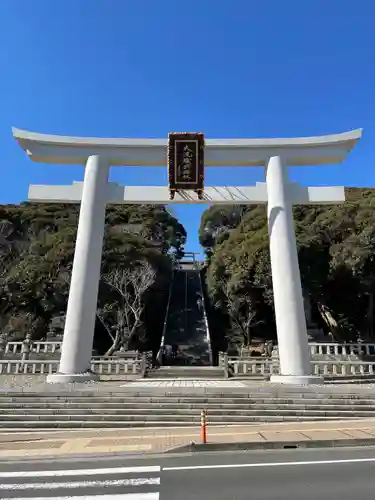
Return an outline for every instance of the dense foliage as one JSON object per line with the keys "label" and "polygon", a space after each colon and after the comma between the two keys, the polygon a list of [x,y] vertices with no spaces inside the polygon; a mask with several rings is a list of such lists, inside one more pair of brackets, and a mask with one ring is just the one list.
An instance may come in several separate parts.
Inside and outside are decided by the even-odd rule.
{"label": "dense foliage", "polygon": [[[109,206],[107,212],[94,347],[101,353],[111,353],[120,347],[119,338],[126,346],[156,350],[162,334],[171,276],[172,261],[181,257],[186,239],[185,229],[164,206]],[[294,212],[302,282],[305,295],[311,301],[313,319],[317,326],[339,341],[374,338],[375,252],[375,190],[353,188],[347,190],[347,200],[344,204],[328,206],[295,206]],[[66,308],[76,235],[79,207],[73,204],[25,204],[0,206],[0,333],[8,339],[22,340],[27,335],[35,340],[62,332]],[[275,338],[272,285],[265,206],[234,206],[212,206],[202,215],[199,237],[208,257],[202,273],[206,283],[206,307],[214,350],[226,349],[229,345],[247,345],[254,337]]]}
{"label": "dense foliage", "polygon": [[[347,188],[347,202],[338,205],[314,206],[295,206],[294,213],[302,283],[305,295],[309,297],[312,304],[313,319],[319,327],[339,341],[374,337],[373,318],[375,283],[375,189]],[[207,257],[206,275],[207,291],[212,303],[211,321],[217,322],[215,328],[210,328],[221,342],[227,339],[232,344],[246,344],[254,337],[271,338],[275,336],[271,274],[268,245],[268,235],[265,206],[213,206],[203,214],[200,230],[200,240],[206,251]]]}
{"label": "dense foliage", "polygon": [[[0,251],[1,255],[0,280],[0,326],[2,335],[19,341],[27,335],[34,339],[44,339],[49,331],[61,333],[66,309],[74,251],[79,209],[77,205],[53,204],[34,204],[27,203],[19,205],[0,205]],[[164,206],[138,205],[112,206],[107,208],[102,264],[102,276],[109,276],[116,270],[125,273],[130,269],[140,269],[153,269],[150,273],[152,280],[142,294],[140,312],[143,318],[137,324],[137,336],[132,339],[150,349],[158,344],[161,335],[170,281],[172,260],[181,256],[186,238],[185,229]],[[102,279],[99,289],[99,303],[94,345],[100,353],[106,352],[114,341],[111,331],[119,305],[123,299],[114,289],[108,290],[107,281]],[[128,293],[134,294],[134,286]]]}

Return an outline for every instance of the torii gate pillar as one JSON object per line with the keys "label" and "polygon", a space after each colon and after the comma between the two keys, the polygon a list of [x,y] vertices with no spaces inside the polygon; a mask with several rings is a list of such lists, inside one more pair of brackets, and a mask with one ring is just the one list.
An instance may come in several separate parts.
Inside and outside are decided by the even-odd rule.
{"label": "torii gate pillar", "polygon": [[53,382],[71,382],[73,373],[73,381],[84,381],[98,379],[100,378],[90,370],[99,286],[106,207],[106,192],[109,170],[109,166],[105,159],[99,156],[90,156],[87,161],[85,171],[77,234],[67,309],[59,372],[50,376]]}
{"label": "torii gate pillar", "polygon": [[312,376],[305,314],[293,218],[291,193],[289,187],[288,171],[279,155],[270,158],[266,167],[266,178],[268,199],[267,210],[270,253],[275,313],[280,365],[280,375],[271,375],[271,382],[298,384],[306,384],[316,382],[323,382],[323,378]]}
{"label": "torii gate pillar", "polygon": [[86,165],[84,183],[75,183],[71,186],[29,186],[29,201],[81,203],[79,222],[59,373],[48,376],[48,382],[72,382],[97,379],[90,369],[101,259],[106,203],[170,204],[183,203],[224,204],[252,204],[267,203],[267,207],[275,311],[280,361],[280,375],[271,376],[271,382],[287,384],[307,384],[323,382],[323,378],[312,375],[292,210],[292,204],[337,203],[345,201],[344,187],[321,187],[305,188],[289,182],[287,166],[316,165],[340,163],[361,136],[361,130],[331,136],[287,139],[237,139],[205,140],[205,166],[266,166],[266,182],[249,187],[206,187],[201,200],[190,192],[182,190],[170,201],[168,187],[121,186],[108,182],[109,165],[163,166],[167,165],[167,140],[157,139],[102,139],[63,137],[32,133],[13,129],[13,135],[31,158],[36,161]]}

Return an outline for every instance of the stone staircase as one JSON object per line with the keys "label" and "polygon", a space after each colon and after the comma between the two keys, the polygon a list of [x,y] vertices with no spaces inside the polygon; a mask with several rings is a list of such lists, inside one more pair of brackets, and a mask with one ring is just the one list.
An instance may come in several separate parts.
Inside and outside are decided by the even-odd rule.
{"label": "stone staircase", "polygon": [[164,345],[177,345],[179,353],[176,359],[167,361],[168,365],[172,362],[178,365],[210,365],[209,345],[207,339],[207,329],[204,317],[204,307],[199,270],[190,265],[184,269],[175,271],[174,276],[170,304],[166,326]]}
{"label": "stone staircase", "polygon": [[147,372],[147,378],[158,379],[172,379],[177,380],[181,379],[198,380],[225,379],[225,371],[223,368],[211,366],[172,366],[163,366],[154,369]]}
{"label": "stone staircase", "polygon": [[4,393],[0,395],[0,424],[3,431],[21,431],[57,429],[155,427],[190,426],[199,426],[201,409],[207,410],[208,425],[242,425],[260,422],[328,421],[375,417],[375,395],[370,391],[353,394],[338,392],[286,391],[249,392],[243,389],[240,391],[226,389],[211,393],[196,391],[189,393],[181,391],[158,392],[152,391],[104,393],[84,391],[71,392],[15,393]]}

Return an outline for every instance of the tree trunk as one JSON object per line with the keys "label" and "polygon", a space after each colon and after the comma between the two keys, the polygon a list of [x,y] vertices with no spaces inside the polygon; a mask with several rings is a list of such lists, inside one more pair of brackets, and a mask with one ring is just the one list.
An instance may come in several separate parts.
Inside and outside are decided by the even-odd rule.
{"label": "tree trunk", "polygon": [[113,344],[112,345],[104,355],[106,357],[112,356],[115,351],[119,349],[120,345],[121,335],[119,329],[116,333]]}
{"label": "tree trunk", "polygon": [[374,309],[374,299],[373,294],[371,291],[369,294],[368,313],[368,337],[369,339],[373,339],[374,334],[373,329]]}
{"label": "tree trunk", "polygon": [[[117,329],[115,337],[112,345],[105,354],[104,356],[110,356],[121,347],[121,330]],[[127,347],[130,345],[131,341],[135,335],[140,322],[139,318],[138,320],[137,318],[132,328],[129,333],[129,335],[126,341],[126,345]],[[125,347],[125,342],[124,345]]]}
{"label": "tree trunk", "polygon": [[131,342],[135,336],[137,332],[137,330],[141,323],[139,319],[136,319],[136,320],[130,332],[127,340],[127,344],[128,346],[131,345]]}
{"label": "tree trunk", "polygon": [[328,328],[330,333],[336,341],[340,342],[344,340],[344,337],[341,330],[340,326],[335,319],[330,309],[326,305],[319,301],[317,301],[316,304],[320,315],[323,321]]}

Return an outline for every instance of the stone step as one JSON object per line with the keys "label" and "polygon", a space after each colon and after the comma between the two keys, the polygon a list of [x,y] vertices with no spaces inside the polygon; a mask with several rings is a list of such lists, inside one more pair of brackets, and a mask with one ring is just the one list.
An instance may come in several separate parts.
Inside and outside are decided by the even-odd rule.
{"label": "stone step", "polygon": [[[117,416],[125,418],[131,418],[135,415],[139,416],[143,414],[147,420],[150,416],[159,418],[170,417],[173,410],[173,417],[184,417],[189,418],[194,415],[199,415],[203,408],[192,408],[188,407],[171,409],[167,408],[151,408],[153,409],[135,407],[135,408],[96,409],[66,408],[58,409],[52,408],[34,409],[24,408],[0,410],[0,421],[24,416],[26,420],[30,418],[52,418],[57,415],[65,418],[75,415],[99,417],[110,417]],[[375,407],[370,408],[365,406],[359,408],[328,406],[318,407],[290,406],[280,407],[276,406],[272,408],[266,407],[229,408],[213,408],[210,406],[204,407],[210,416],[219,416],[274,415],[341,415],[352,414],[359,417],[367,416],[372,418],[375,413]]]}
{"label": "stone step", "polygon": [[[194,422],[199,424],[201,416],[197,413],[196,415],[168,415],[170,416],[140,415],[136,414],[131,416],[107,415],[88,415],[86,419],[83,415],[52,415],[30,416],[26,415],[2,417],[0,421],[1,426],[7,422],[16,422],[19,427],[20,423],[26,426],[35,422],[43,422],[47,423],[76,421],[87,422],[106,422],[110,424],[113,422],[121,421],[125,424],[135,421],[140,421],[151,424],[156,423],[181,422],[179,424],[189,424]],[[289,413],[281,413],[259,414],[255,413],[246,415],[207,415],[207,423],[221,423],[225,422],[238,425],[250,423],[254,421],[271,421],[277,418],[283,419],[288,418],[297,422],[300,418],[309,419],[319,418],[324,419],[329,418],[339,420],[350,418],[352,419],[359,418],[359,415],[345,414],[335,412],[328,414],[316,412],[309,414],[302,412],[300,414],[291,412]],[[362,415],[361,417],[365,418],[369,415]]]}
{"label": "stone step", "polygon": [[366,390],[360,391],[350,392],[346,390],[336,390],[329,385],[325,391],[320,391],[317,387],[316,391],[296,389],[298,390],[289,390],[281,389],[272,391],[260,389],[256,391],[249,390],[239,387],[232,387],[228,388],[223,386],[211,387],[194,387],[184,386],[158,387],[136,386],[134,388],[130,382],[123,391],[116,392],[92,391],[87,390],[83,391],[76,390],[72,391],[67,391],[23,392],[13,391],[0,393],[0,401],[4,399],[19,397],[26,399],[36,397],[41,399],[50,398],[67,398],[71,399],[76,398],[103,398],[108,399],[140,397],[156,398],[165,397],[193,397],[228,398],[272,398],[279,397],[291,399],[296,397],[305,398],[350,398],[354,399],[363,398],[375,399],[375,392]]}
{"label": "stone step", "polygon": [[179,377],[174,373],[166,373],[162,374],[155,372],[149,372],[147,375],[146,380],[158,381],[162,382],[162,381],[179,379],[184,380],[204,381],[209,380],[219,380],[224,379],[224,374],[220,375],[211,374],[209,375],[205,375],[197,374],[190,378],[182,375]]}
{"label": "stone step", "polygon": [[208,380],[225,379],[225,370],[212,367],[203,366],[181,367],[165,367],[167,366],[147,372],[147,379],[160,380],[160,381],[173,379],[174,380]]}
{"label": "stone step", "polygon": [[333,400],[329,402],[325,400],[311,401],[298,400],[292,401],[256,401],[240,402],[236,401],[230,402],[222,402],[200,401],[193,402],[183,401],[171,403],[169,402],[154,402],[144,403],[134,400],[133,403],[116,404],[112,402],[102,403],[93,402],[84,404],[67,402],[43,403],[23,403],[19,402],[15,404],[8,403],[4,405],[0,404],[0,411],[23,409],[59,409],[63,408],[72,409],[79,408],[84,409],[125,409],[140,408],[150,410],[160,408],[164,408],[170,411],[180,408],[192,409],[209,408],[225,409],[268,408],[279,408],[286,407],[305,408],[326,407],[328,408],[341,407],[353,410],[353,411],[365,408],[369,411],[375,408],[375,401],[359,400],[353,402],[340,400]]}
{"label": "stone step", "polygon": [[195,365],[194,366],[188,365],[180,365],[182,366],[174,365],[164,365],[159,368],[160,371],[166,370],[181,371],[185,370],[190,371],[199,370],[205,372],[210,372],[221,371],[222,369],[221,367],[217,366]]}
{"label": "stone step", "polygon": [[[77,420],[71,420],[67,421],[55,420],[48,422],[40,420],[30,421],[26,422],[23,427],[21,421],[4,421],[0,423],[3,430],[18,432],[26,427],[28,431],[38,430],[65,429],[76,429],[83,428],[87,429],[120,428],[136,428],[185,427],[198,428],[200,421],[195,421],[190,420],[185,422],[172,420],[168,421],[152,420],[147,421],[143,420],[124,421],[120,420],[114,420],[109,422],[88,420],[84,421],[79,419]],[[222,420],[215,422],[208,420],[209,425],[214,426],[228,426],[242,424],[249,424],[263,422],[297,422],[332,421],[336,421],[338,417],[312,417],[301,416],[297,418],[295,416],[291,417],[287,416],[269,416],[265,417],[254,417],[243,422],[238,422],[231,420]],[[344,420],[352,421],[354,417],[349,417]]]}
{"label": "stone step", "polygon": [[193,426],[199,429],[201,409],[207,409],[209,425],[237,425],[261,422],[281,422],[351,420],[361,418],[375,418],[375,395],[366,391],[349,393],[345,391],[321,389],[317,393],[307,388],[299,389],[260,387],[256,390],[232,388],[215,388],[215,393],[210,389],[177,387],[160,391],[153,389],[140,390],[136,388],[132,392],[130,385],[122,391],[106,392],[94,391],[58,392],[30,393],[10,392],[0,395],[0,427],[7,430],[24,429],[36,429],[121,428],[140,427]]}
{"label": "stone step", "polygon": [[157,373],[161,375],[165,373],[169,373],[174,374],[178,377],[184,375],[184,374],[192,378],[197,374],[208,376],[212,374],[219,376],[224,375],[224,369],[205,365],[193,365],[179,366],[162,366],[158,368],[153,369],[152,373]]}
{"label": "stone step", "polygon": [[229,404],[234,403],[238,404],[259,403],[288,403],[298,402],[318,404],[324,400],[327,404],[333,404],[342,402],[344,404],[358,404],[362,402],[366,404],[375,404],[375,397],[371,394],[358,395],[328,394],[322,394],[318,395],[310,394],[283,395],[277,396],[273,395],[257,394],[244,395],[234,393],[230,396],[218,394],[207,394],[207,393],[188,395],[183,395],[171,393],[168,395],[164,394],[151,396],[147,395],[131,394],[111,396],[110,395],[96,396],[87,395],[86,397],[71,395],[70,396],[26,395],[4,396],[0,397],[0,406],[4,404],[14,404],[18,403],[27,404],[52,404],[56,403],[77,404],[132,404],[136,402],[141,404],[146,403],[152,404],[157,403],[164,404],[183,403],[206,403]]}
{"label": "stone step", "polygon": [[305,407],[324,406],[331,407],[341,406],[355,408],[362,406],[375,408],[375,400],[348,400],[342,399],[320,400],[301,398],[297,398],[293,400],[285,399],[276,399],[264,400],[260,399],[248,400],[235,399],[231,400],[227,399],[223,400],[198,399],[194,398],[178,399],[171,401],[159,399],[151,401],[140,401],[136,398],[129,400],[116,402],[112,401],[101,402],[95,401],[66,401],[62,400],[50,401],[28,401],[6,402],[0,403],[0,410],[23,408],[31,409],[46,408],[80,408],[85,409],[96,408],[100,409],[115,408],[128,408],[141,407],[146,409],[159,408],[167,408],[171,410],[182,407],[191,408],[197,408],[209,406],[215,408],[230,408],[267,407],[296,406]]}
{"label": "stone step", "polygon": [[322,404],[318,405],[298,404],[250,404],[246,405],[196,404],[164,405],[143,405],[135,403],[126,407],[117,405],[97,406],[64,405],[38,406],[31,407],[27,405],[15,407],[9,406],[0,408],[0,415],[17,414],[84,414],[102,413],[109,414],[130,414],[135,412],[142,413],[168,414],[196,412],[205,409],[213,413],[218,412],[222,413],[254,411],[260,411],[264,412],[275,411],[337,411],[366,412],[371,413],[375,412],[375,405],[354,405],[336,404],[332,405]]}
{"label": "stone step", "polygon": [[[124,412],[111,410],[98,412],[73,410],[68,412],[46,412],[40,411],[32,414],[27,411],[0,413],[0,422],[7,421],[14,421],[18,420],[23,421],[43,420],[47,421],[52,420],[73,420],[77,418],[84,420],[106,420],[108,421],[120,419],[125,421],[130,420],[175,420],[188,421],[193,418],[199,419],[200,415],[200,409],[193,410],[189,409],[181,410],[175,410],[172,415],[169,410],[150,410],[134,409],[133,411],[127,410]],[[369,418],[374,416],[374,411],[362,411],[346,409],[342,410],[336,409],[319,409],[315,410],[307,409],[265,409],[228,410],[212,409],[208,408],[207,411],[209,420],[231,420],[241,422],[253,417],[284,416],[322,416],[320,417],[330,416],[339,418],[349,416],[361,418],[365,417]]]}

